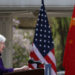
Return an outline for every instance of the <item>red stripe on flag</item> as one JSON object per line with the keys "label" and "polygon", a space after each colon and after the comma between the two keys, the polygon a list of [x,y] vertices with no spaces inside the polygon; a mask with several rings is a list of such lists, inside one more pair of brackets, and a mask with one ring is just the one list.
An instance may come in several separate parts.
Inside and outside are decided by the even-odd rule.
{"label": "red stripe on flag", "polygon": [[55,53],[54,48],[50,51],[55,55]]}
{"label": "red stripe on flag", "polygon": [[44,64],[42,64],[38,66],[41,68],[44,68]]}
{"label": "red stripe on flag", "polygon": [[36,69],[31,65],[33,64],[28,64],[29,67],[33,69]]}
{"label": "red stripe on flag", "polygon": [[30,57],[33,58],[35,59],[33,60],[39,60],[39,59],[36,55],[34,51],[30,53]]}
{"label": "red stripe on flag", "polygon": [[52,61],[48,56],[45,56],[46,61],[51,64],[51,65],[55,72],[56,72],[56,67],[54,63]]}

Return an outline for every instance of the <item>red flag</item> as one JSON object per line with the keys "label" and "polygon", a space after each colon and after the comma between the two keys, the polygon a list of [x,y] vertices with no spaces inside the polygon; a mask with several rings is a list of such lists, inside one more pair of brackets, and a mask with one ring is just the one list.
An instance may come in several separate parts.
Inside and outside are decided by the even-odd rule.
{"label": "red flag", "polygon": [[74,8],[73,12],[70,26],[67,38],[65,49],[63,61],[63,65],[65,69],[65,75],[74,75],[75,73],[75,5]]}

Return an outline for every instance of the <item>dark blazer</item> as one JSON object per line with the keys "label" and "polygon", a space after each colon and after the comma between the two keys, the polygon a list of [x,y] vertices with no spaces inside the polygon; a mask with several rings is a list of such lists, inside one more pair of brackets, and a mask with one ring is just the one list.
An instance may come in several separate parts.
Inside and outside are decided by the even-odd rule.
{"label": "dark blazer", "polygon": [[8,69],[4,67],[3,62],[1,56],[0,57],[0,75],[3,75],[3,73],[13,72],[13,68],[10,68]]}

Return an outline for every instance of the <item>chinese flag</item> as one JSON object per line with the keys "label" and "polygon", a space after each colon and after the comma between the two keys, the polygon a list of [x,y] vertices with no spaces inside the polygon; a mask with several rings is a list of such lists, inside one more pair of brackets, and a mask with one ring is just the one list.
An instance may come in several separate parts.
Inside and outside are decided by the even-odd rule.
{"label": "chinese flag", "polygon": [[68,34],[65,48],[63,62],[63,66],[65,69],[65,75],[75,75],[75,5],[74,7],[73,14],[72,15],[71,22]]}

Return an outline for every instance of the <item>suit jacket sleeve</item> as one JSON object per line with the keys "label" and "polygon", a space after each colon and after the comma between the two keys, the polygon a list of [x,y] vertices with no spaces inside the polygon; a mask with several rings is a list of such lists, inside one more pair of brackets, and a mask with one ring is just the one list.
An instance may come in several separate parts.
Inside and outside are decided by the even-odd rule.
{"label": "suit jacket sleeve", "polygon": [[13,72],[13,68],[10,68],[8,69],[4,67],[2,59],[0,57],[0,72],[2,73]]}

